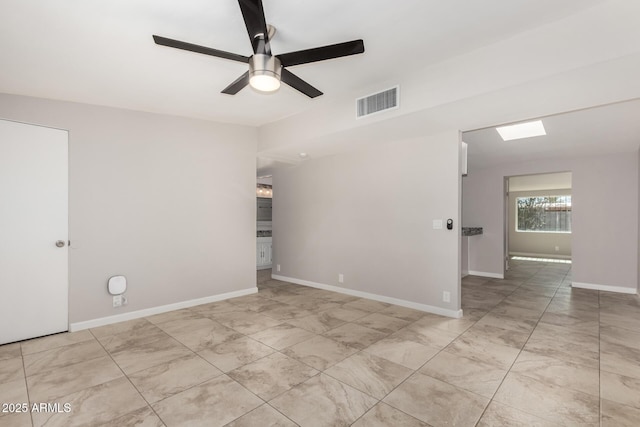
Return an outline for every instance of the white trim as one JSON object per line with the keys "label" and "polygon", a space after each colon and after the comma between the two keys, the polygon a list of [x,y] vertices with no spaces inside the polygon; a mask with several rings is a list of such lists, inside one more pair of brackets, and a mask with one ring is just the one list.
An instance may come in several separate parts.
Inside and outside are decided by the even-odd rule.
{"label": "white trim", "polygon": [[39,127],[42,128],[46,128],[56,130],[60,130],[68,133],[71,131],[68,129],[62,128],[46,125],[44,125],[40,123],[35,123],[23,121],[12,119],[7,118],[3,116],[0,116],[0,120],[16,123]]}
{"label": "white trim", "polygon": [[463,278],[469,275],[469,271],[465,270],[464,269],[461,273],[461,278]]}
{"label": "white trim", "polygon": [[488,272],[484,272],[469,270],[468,273],[470,275],[484,277],[493,278],[504,279],[504,274],[492,273]]}
{"label": "white trim", "polygon": [[258,287],[251,288],[195,299],[130,312],[79,322],[69,324],[69,332],[73,332],[85,329],[93,328],[144,317],[190,307],[219,301],[227,299],[253,294],[258,292]]}
{"label": "white trim", "polygon": [[301,285],[359,297],[387,303],[401,306],[439,315],[455,318],[460,318],[464,315],[462,309],[456,310],[451,310],[442,308],[389,297],[351,289],[347,289],[335,286],[288,277],[271,274],[273,279],[279,280]]}
{"label": "white trim", "polygon": [[573,256],[569,255],[549,254],[539,253],[517,252],[509,252],[509,256],[518,256],[538,258],[562,259],[566,259],[571,260]]}
{"label": "white trim", "polygon": [[571,286],[575,288],[587,289],[603,291],[620,293],[629,294],[637,294],[637,289],[635,288],[623,287],[619,286],[615,286],[596,284],[584,283],[576,282],[572,282]]}

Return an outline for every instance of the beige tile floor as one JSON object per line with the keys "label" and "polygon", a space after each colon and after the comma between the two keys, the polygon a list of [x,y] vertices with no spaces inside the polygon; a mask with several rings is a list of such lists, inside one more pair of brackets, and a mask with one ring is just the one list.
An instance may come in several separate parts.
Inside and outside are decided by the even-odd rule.
{"label": "beige tile floor", "polygon": [[0,403],[69,403],[71,412],[0,413],[0,426],[76,426],[95,425],[122,426],[452,426],[640,426],[640,298],[633,296],[570,288],[570,265],[515,261],[505,281],[470,276],[463,279],[463,319],[450,319],[400,307],[272,280],[269,271],[259,272],[259,294],[69,334],[61,334],[0,347]]}

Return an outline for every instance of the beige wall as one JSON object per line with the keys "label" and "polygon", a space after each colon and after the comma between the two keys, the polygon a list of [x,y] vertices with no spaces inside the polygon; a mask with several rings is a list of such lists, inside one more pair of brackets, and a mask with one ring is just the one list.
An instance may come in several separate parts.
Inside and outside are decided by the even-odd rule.
{"label": "beige wall", "polygon": [[[255,255],[255,208],[256,132],[250,128],[132,111],[0,94],[0,118],[65,129],[69,130],[70,183],[69,226],[72,245],[70,251],[70,323],[78,322],[251,288],[256,286]],[[129,305],[114,310],[106,288],[107,278],[117,274],[127,275]]]}
{"label": "beige wall", "polygon": [[[436,135],[375,145],[371,148],[318,159],[310,159],[295,167],[277,170],[274,174],[273,227],[274,266],[280,265],[282,271],[273,274],[295,279],[388,297],[444,310],[454,316],[460,308],[460,250],[459,192],[460,178],[458,167],[459,132],[452,131]],[[431,220],[453,218],[454,230],[433,230]],[[451,292],[451,303],[442,302],[442,291]],[[344,274],[344,284],[338,284],[338,274]]]}
{"label": "beige wall", "polygon": [[[571,258],[571,233],[531,232],[522,232],[516,230],[516,218],[517,214],[516,205],[516,201],[517,197],[571,195],[571,189],[553,190],[535,191],[509,192],[509,250],[510,254],[529,254],[543,256]],[[560,247],[558,251],[554,250],[556,246]]]}
{"label": "beige wall", "polygon": [[[484,234],[469,240],[469,270],[493,274],[503,274],[503,239],[504,235],[503,178],[509,176],[566,171],[572,171],[572,262],[573,282],[636,289],[638,282],[638,199],[639,189],[637,152],[593,157],[578,157],[570,159],[553,159],[513,164],[478,170],[470,170],[468,176],[463,179],[463,217],[465,226],[484,226]],[[612,215],[611,206],[615,206],[616,215]]]}

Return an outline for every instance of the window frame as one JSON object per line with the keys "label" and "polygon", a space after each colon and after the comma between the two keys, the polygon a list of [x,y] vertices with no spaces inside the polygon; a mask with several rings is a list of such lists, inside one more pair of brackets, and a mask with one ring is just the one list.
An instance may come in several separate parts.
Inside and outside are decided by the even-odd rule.
{"label": "window frame", "polygon": [[546,197],[549,198],[568,197],[571,201],[571,210],[568,211],[572,213],[572,194],[542,194],[538,195],[521,196],[519,195],[514,197],[514,202],[515,206],[514,211],[515,216],[514,225],[515,232],[520,233],[532,233],[555,234],[572,234],[572,229],[567,231],[535,230],[519,230],[519,218],[518,200],[521,199],[542,198]]}

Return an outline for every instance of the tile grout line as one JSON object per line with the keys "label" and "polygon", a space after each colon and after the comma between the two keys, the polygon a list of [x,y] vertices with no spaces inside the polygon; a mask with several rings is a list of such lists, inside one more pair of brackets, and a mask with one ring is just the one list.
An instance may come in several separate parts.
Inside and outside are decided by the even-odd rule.
{"label": "tile grout line", "polygon": [[[22,349],[22,344],[21,342],[19,346],[20,350],[20,354],[22,363],[24,378],[25,389],[27,393],[27,399],[29,403],[30,406],[31,402],[31,398],[30,396],[28,383],[27,379],[26,366]],[[35,423],[33,417],[33,413],[30,409],[29,412],[29,417],[31,421],[31,426],[34,427]]]}
{"label": "tile grout line", "polygon": [[[446,345],[439,350],[426,361],[416,369],[408,368],[413,371],[404,380],[394,387],[381,399],[378,399],[372,396],[376,402],[374,405],[358,417],[354,422],[356,422],[378,405],[382,403],[386,403],[382,401],[391,393],[403,384],[410,378],[420,371],[428,363],[444,351],[461,336],[475,326],[498,306],[520,289],[526,284],[533,280],[537,274],[545,269],[541,268],[524,280],[508,294],[504,295],[490,310],[486,312],[480,317],[463,330],[462,330]],[[507,372],[489,400],[476,424],[480,422],[485,414],[487,409],[493,400],[497,392],[504,382],[505,378],[511,371],[513,367],[524,350],[531,337],[540,324],[542,319],[550,306],[558,295],[563,286],[564,281],[569,274],[569,272],[564,272],[563,278],[555,288],[554,294],[549,299],[544,309],[539,316],[535,324],[531,330],[526,340],[520,349],[514,360],[506,371]],[[304,362],[293,357],[291,358],[315,370],[319,371],[311,377],[306,379],[300,383],[284,391],[270,399],[272,400],[296,387],[312,378],[323,374],[330,368],[355,355],[365,353],[370,354],[365,350],[369,347],[365,347],[331,365],[324,370],[320,370],[313,367]],[[253,363],[259,360],[261,360],[274,354],[279,353],[286,357],[291,357],[284,353],[285,350],[293,346],[310,340],[317,336],[325,337],[323,334],[328,332],[328,331],[318,334],[312,331],[307,331],[313,334],[311,337],[282,349],[281,351],[277,349],[241,332],[237,331],[241,335],[253,341],[255,341],[272,349],[274,352],[268,355],[248,363]],[[134,388],[147,404],[160,421],[162,419],[155,411],[151,405],[134,384],[128,374],[126,374],[112,356],[111,354],[97,338],[91,330],[90,332],[94,340],[99,342],[99,344],[122,373],[132,385]],[[191,355],[195,355],[199,358],[203,360],[208,364],[218,369],[216,365],[207,360],[196,351],[187,346],[172,335],[168,333],[161,328],[158,328],[167,336],[189,350]],[[261,398],[231,377],[225,371],[219,370],[223,373],[217,376],[225,375],[238,384],[250,393],[255,396],[268,406],[284,416],[285,418],[290,419],[289,417],[275,408],[267,401]],[[600,352],[601,336],[601,315],[600,311],[601,297],[602,293],[598,291],[598,326],[599,352]],[[378,342],[387,338],[395,333],[416,323],[426,316],[422,316],[421,318],[411,321],[410,323],[395,331],[388,333],[383,337],[373,343]],[[29,397],[29,388],[26,382],[27,379],[24,355],[22,351],[22,346],[20,346],[20,351],[24,373],[25,385],[27,389],[27,394]],[[599,355],[599,391],[600,403],[599,414],[601,419],[602,405],[602,400],[600,390],[601,381],[600,377],[601,373],[600,364],[600,354]],[[341,381],[330,375],[324,374],[342,384],[356,390],[360,390]],[[382,308],[374,311],[368,312],[362,317],[368,316],[372,314],[379,313],[386,308]],[[184,357],[189,357],[188,355],[177,357],[168,362],[161,363],[153,366],[159,366]],[[475,394],[478,394],[465,389],[448,383],[447,381],[442,381],[456,388]],[[198,386],[207,381],[203,381],[203,382],[193,385],[180,392],[183,392]],[[239,416],[236,420],[248,414],[261,406],[261,405]],[[391,405],[391,407],[415,419],[415,417]],[[287,324],[291,319],[283,320],[275,319],[282,322],[281,324]],[[328,309],[312,313],[316,315],[332,309]],[[354,321],[349,322],[345,322],[342,324],[355,324]],[[245,311],[245,309],[238,304],[238,309]],[[348,303],[340,303],[339,307],[343,306]],[[530,413],[516,408],[514,408],[525,413]],[[370,396],[367,392],[362,392],[366,395]],[[33,420],[33,416],[31,416],[32,420],[32,425],[34,424]],[[158,327],[156,324],[149,322],[151,324]],[[240,366],[236,369],[246,365],[246,364]],[[167,398],[177,394],[177,393],[167,397]],[[202,316],[206,318],[211,318],[206,316]],[[331,339],[328,336],[324,338]],[[382,359],[389,360],[383,357],[382,357]],[[146,369],[150,369],[153,367],[145,368]],[[157,402],[163,401],[162,399]],[[288,305],[287,303],[281,303]],[[261,314],[260,312],[255,314]],[[213,319],[211,320],[215,321],[217,320]],[[64,347],[63,345],[58,347]],[[235,420],[229,421],[234,422]],[[537,416],[535,414],[530,414]],[[342,326],[341,325],[335,328]],[[232,328],[231,329],[236,330]]]}
{"label": "tile grout line", "polygon": [[[536,325],[536,329],[537,327],[541,320],[541,319],[547,311],[549,306],[553,300],[554,299],[555,299],[557,295],[559,290],[563,287],[562,284],[565,280],[571,270],[570,270],[565,273],[564,277],[561,281],[556,290],[556,292],[554,292],[554,296],[552,297],[550,302],[545,309],[537,323]],[[545,418],[538,416],[540,415],[530,413],[519,408],[513,408],[515,409],[522,412],[535,416],[539,418]],[[581,367],[585,367],[589,368],[587,366],[580,363],[575,363]],[[580,393],[589,394],[583,392],[579,390],[574,390]],[[598,316],[600,315],[599,311],[601,310],[598,307]],[[600,293],[599,291],[598,295],[598,299],[599,299]],[[551,356],[547,356],[550,357],[555,359],[555,358]],[[564,326],[558,325],[562,328]],[[599,368],[598,367],[598,372],[600,372]],[[512,407],[509,405],[504,405],[507,406]],[[598,357],[598,362],[599,360],[599,355]],[[570,363],[572,362],[568,362],[566,363]],[[526,342],[525,345],[526,347]],[[549,420],[552,421],[554,420]]]}
{"label": "tile grout line", "polygon": [[[433,359],[442,352],[453,342],[463,334],[469,329],[475,325],[480,319],[478,320],[462,331],[446,345],[442,347],[442,348],[416,369],[408,368],[413,370],[413,373],[408,376],[389,391],[382,399],[378,399],[378,402],[374,405],[366,412],[359,417],[354,423],[365,415],[374,407],[382,403],[383,403],[397,410],[414,419],[419,419],[411,415],[401,409],[382,401],[387,397],[394,391],[404,384],[404,383],[417,374],[427,375],[419,372],[427,363]],[[401,328],[396,332],[409,327],[420,320],[427,316],[426,315],[422,317]],[[436,380],[444,382],[454,387],[459,388],[439,379],[435,378]],[[372,396],[365,392],[362,392],[369,396],[377,399],[376,397]],[[359,351],[361,352],[365,352],[366,348]],[[342,382],[336,378],[332,377],[338,381]],[[387,335],[387,337],[393,334],[394,333]],[[390,361],[394,364],[395,362]],[[399,366],[404,366],[403,364]],[[433,328],[440,329],[435,327]]]}
{"label": "tile grout line", "polygon": [[[308,367],[317,371],[317,373],[301,382],[292,386],[292,387],[274,396],[270,399],[268,401],[259,396],[247,388],[242,384],[229,375],[225,372],[222,373],[227,376],[232,380],[237,383],[246,390],[264,402],[262,403],[267,405],[291,421],[295,424],[298,425],[295,421],[291,420],[288,416],[280,411],[269,403],[270,401],[275,399],[280,396],[288,392],[299,385],[304,383],[317,376],[324,374],[343,384],[342,382],[324,373],[324,371],[316,369],[315,367],[311,366],[306,363],[295,358],[288,356],[281,351],[293,346],[310,340],[318,336],[324,336],[321,334],[317,334],[313,331],[309,331],[303,328],[299,328],[311,333],[315,335],[307,339],[291,345],[281,350],[275,348],[267,344],[257,340],[249,335],[247,335],[234,329],[236,331],[242,334],[243,336],[248,338],[274,350],[274,352],[270,354],[257,359],[248,363],[249,364],[253,363],[271,356],[276,353],[278,353],[299,363],[303,364]],[[283,320],[272,317],[265,313],[264,315],[278,321],[282,321],[281,325],[282,324],[289,324],[288,321],[296,318],[287,319]],[[376,313],[384,309],[384,308],[376,311],[369,312],[361,317],[365,317],[371,314]],[[244,416],[253,411],[253,410],[241,415],[234,420],[230,421],[232,422]],[[332,310],[330,309],[320,311],[311,315],[313,315],[321,313],[325,311]],[[290,305],[291,304],[284,303],[277,300],[271,300],[278,302],[282,304]],[[232,370],[232,371],[240,368],[247,365],[247,363]],[[348,356],[341,360],[345,360],[345,359],[352,356]],[[349,323],[353,323],[351,322],[346,322],[342,325]],[[345,303],[344,303],[339,305],[342,307]],[[239,308],[243,308],[239,305],[238,306]],[[346,384],[344,384],[347,386],[352,387]],[[268,297],[264,298],[272,299]],[[256,314],[262,314],[261,312]],[[340,363],[339,361],[335,364]],[[216,366],[211,363],[214,367]],[[326,337],[324,338],[331,339]],[[291,325],[295,327],[297,326]],[[265,330],[270,328],[266,328]]]}
{"label": "tile grout line", "polygon": [[[149,402],[132,381],[126,373],[113,357],[111,353],[110,353],[93,333],[90,328],[89,332],[93,335],[94,338],[107,354],[109,357],[122,373],[123,375],[136,391],[140,396],[147,404],[148,408],[155,414],[162,423],[166,426],[165,421],[160,416]],[[115,419],[119,418],[121,417],[116,417]],[[127,415],[126,413],[122,416]],[[167,332],[163,331],[165,334]]]}
{"label": "tile grout line", "polygon": [[[32,402],[29,384],[27,378],[42,375],[48,375],[59,369],[67,368],[104,357],[103,355],[88,359],[85,359],[61,366],[48,369],[35,373],[31,375],[27,375],[26,369],[25,356],[29,356],[62,349],[66,347],[87,343],[91,341],[96,341],[102,347],[101,343],[99,343],[93,334],[91,334],[92,338],[81,341],[68,343],[32,353],[24,354],[22,350],[22,343],[58,335],[63,335],[70,332],[61,332],[59,333],[52,334],[41,337],[38,337],[20,341],[20,348],[22,357],[24,373],[25,385],[29,402],[29,409],[33,403],[41,403],[39,402]],[[33,418],[33,412],[30,410],[32,425],[35,426],[35,422]],[[67,396],[67,395],[53,397],[52,399],[60,399]],[[69,394],[71,394],[87,389],[85,388]]]}
{"label": "tile grout line", "polygon": [[[387,397],[394,391],[404,384],[409,379],[417,374],[421,374],[433,378],[431,376],[421,373],[420,370],[427,364],[441,353],[445,351],[447,347],[479,322],[485,316],[491,312],[491,310],[486,313],[480,318],[463,330],[458,333],[448,344],[444,346],[437,352],[421,365],[416,369],[412,371],[414,372],[398,384],[381,399],[379,399],[377,404],[373,407],[381,403],[384,403],[397,410],[415,419],[418,419],[413,416],[409,414],[394,406],[390,405],[382,401]],[[494,308],[502,302],[509,296],[518,289],[522,286],[523,282],[509,294],[504,296],[499,302],[495,304],[493,308]],[[434,378],[435,379],[443,382],[453,387],[475,394],[478,394],[459,387],[437,378]],[[396,332],[409,327],[415,323],[427,316],[423,316],[400,329]],[[482,413],[478,421],[482,418]],[[358,419],[366,414],[366,412],[362,416],[358,418]],[[441,329],[435,326],[436,329]],[[366,350],[364,348],[361,352]],[[484,409],[483,412],[484,415]]]}
{"label": "tile grout line", "polygon": [[[312,377],[323,375],[323,374],[332,379],[347,387],[352,388],[376,400],[376,403],[373,405],[366,411],[353,421],[350,425],[355,423],[380,403],[385,403],[381,401],[405,381],[418,371],[415,371],[399,384],[395,387],[381,399],[376,398],[368,393],[350,385],[345,383],[337,378],[333,377],[325,371],[349,358],[361,353],[366,353],[366,348],[362,349],[359,348],[357,352],[352,354],[329,366],[324,370],[319,370],[314,367],[309,365],[306,363],[295,358],[293,359],[310,367],[318,371],[319,372],[315,375],[299,384],[297,385],[303,384],[305,382],[309,381]],[[366,314],[359,318],[349,322],[346,322],[341,325],[323,332],[323,333],[319,334],[315,334],[315,332],[309,331],[313,333],[317,336],[321,336],[331,340],[336,341],[328,337],[324,336],[324,334],[332,330],[340,327],[347,324],[354,324],[358,325],[353,321],[369,316],[371,314],[378,313],[382,311],[388,307],[385,307],[378,310],[373,311]],[[376,341],[377,342],[387,338],[394,333],[409,326],[414,323],[423,318],[424,316],[395,331],[388,333],[382,338]],[[285,348],[285,349],[301,343],[309,340],[315,338],[313,337],[307,340],[297,343]],[[292,388],[271,399],[272,400],[285,393],[291,390],[293,387]],[[416,418],[404,412],[399,410],[400,412],[405,413],[405,415],[409,416],[414,419]],[[355,349],[355,347],[349,346],[343,343],[338,342],[338,343]],[[318,314],[330,310],[329,308],[328,310],[324,310],[314,314]],[[340,305],[340,307],[344,306],[345,303]],[[276,352],[282,352],[276,349],[275,348]],[[280,353],[288,357],[290,357],[283,353]],[[267,402],[272,408],[274,407]],[[393,316],[389,317],[397,318]],[[383,358],[381,359],[388,360]],[[397,410],[397,408],[393,408]],[[294,424],[298,424],[294,422]],[[303,329],[305,328],[300,328]],[[380,332],[382,331],[377,331]],[[391,362],[394,363],[396,362]]]}
{"label": "tile grout line", "polygon": [[[520,349],[517,356],[516,356],[497,387],[488,402],[477,422],[476,425],[480,422],[485,414],[487,409],[494,400],[495,396],[518,359],[536,329],[549,306],[557,294],[558,290],[561,286],[562,283],[568,274],[568,272],[564,274],[564,276],[560,283],[556,288],[554,294],[550,299],[535,325],[531,330],[527,339]],[[542,268],[524,281],[507,296],[510,296],[526,283],[544,268]],[[517,408],[512,408],[523,412],[530,413]],[[540,418],[545,419],[534,414],[529,414]],[[507,298],[506,296],[502,301]],[[503,403],[497,402],[503,405]],[[509,405],[505,405],[510,407]]]}
{"label": "tile grout line", "polygon": [[[273,397],[268,401],[264,399],[246,387],[241,383],[234,378],[227,374],[228,373],[247,365],[264,359],[276,353],[282,354],[283,356],[288,357],[279,350],[254,338],[235,329],[230,328],[239,333],[244,337],[245,337],[272,349],[274,352],[259,358],[248,363],[235,368],[227,372],[220,370],[225,375],[244,389],[261,400],[262,400],[263,404],[239,416],[225,425],[232,423],[262,406],[266,405],[270,407],[277,412],[292,422],[296,425],[298,425],[285,414],[280,411],[269,403],[269,401],[274,399],[292,389],[286,390],[279,394]],[[316,376],[322,373],[322,371],[317,370],[315,371],[319,371],[311,377],[306,379],[300,383],[293,386],[292,388],[303,383]],[[218,369],[213,363],[206,361]],[[239,304],[237,308],[242,308]],[[280,321],[280,319],[276,319],[272,318],[272,319]],[[299,362],[304,364],[303,362],[293,359]],[[269,297],[265,297],[266,299],[270,299]],[[280,302],[276,300],[272,301]],[[282,322],[286,324],[286,321]],[[307,340],[314,338],[312,337]],[[258,312],[257,314],[262,314]],[[252,312],[254,311],[248,310]],[[293,344],[295,345],[299,343]],[[310,367],[314,369],[316,368]]]}
{"label": "tile grout line", "polygon": [[602,355],[601,346],[601,309],[601,291],[598,291],[598,395],[599,399],[598,412],[598,419],[601,426],[602,424],[602,400],[603,402],[602,393],[602,364],[601,359]]}
{"label": "tile grout line", "polygon": [[[265,404],[292,422],[296,425],[299,425],[285,414],[280,411],[269,403],[270,401],[287,392],[293,388],[303,383],[316,376],[321,374],[323,372],[316,369],[317,373],[311,377],[306,379],[300,383],[295,385],[290,389],[286,390],[279,394],[273,397],[268,401],[259,396],[229,375],[227,372],[222,372],[226,375],[232,380],[259,399],[263,401],[263,405],[253,409],[252,410],[241,415],[235,419],[226,424],[227,425],[235,421],[252,412]],[[270,348],[275,351],[268,355],[259,358],[244,365],[242,365],[228,372],[230,372],[240,368],[249,364],[254,363],[260,360],[267,358],[275,353],[279,353],[287,357],[290,357],[281,352],[281,351],[250,336],[237,331],[247,338],[266,346]],[[267,297],[264,297],[283,304],[287,304]],[[313,369],[315,369],[301,361],[294,359],[295,360],[306,365]],[[308,341],[314,337],[312,337],[308,339],[300,342]],[[280,319],[275,319],[271,317],[272,319],[280,321]],[[270,317],[266,313],[265,316]],[[283,323],[287,323],[285,320]],[[262,314],[258,312],[257,314]],[[300,343],[296,343],[295,345]],[[231,329],[236,330],[232,328]]]}
{"label": "tile grout line", "polygon": [[[172,335],[165,331],[157,325],[149,322],[164,332],[167,336],[186,348],[193,354],[221,372],[221,374],[215,377],[225,376],[262,401],[264,405],[269,403],[247,388],[232,377],[228,375],[228,372],[223,371],[212,363],[205,359],[199,354],[180,341]],[[128,376],[111,356],[111,354],[105,349],[114,362],[122,372],[127,379],[145,401],[157,417],[166,425],[165,421],[161,417],[152,406],[153,404],[149,402],[131,380]],[[203,384],[211,380],[209,379],[190,386],[181,391],[154,402],[154,404],[161,402],[178,394],[185,392]],[[243,333],[232,328],[228,329],[232,329],[244,337],[251,339],[257,342],[260,342]],[[255,408],[250,411],[246,412],[230,422],[230,423],[251,412],[256,408]],[[273,354],[272,352],[270,355],[264,356],[249,363],[251,363],[263,359]],[[162,365],[163,363],[146,368],[136,372]],[[179,357],[164,363],[169,363],[180,358]],[[214,322],[221,324],[213,319]],[[208,318],[206,315],[204,318]],[[262,343],[260,344],[267,345]]]}

